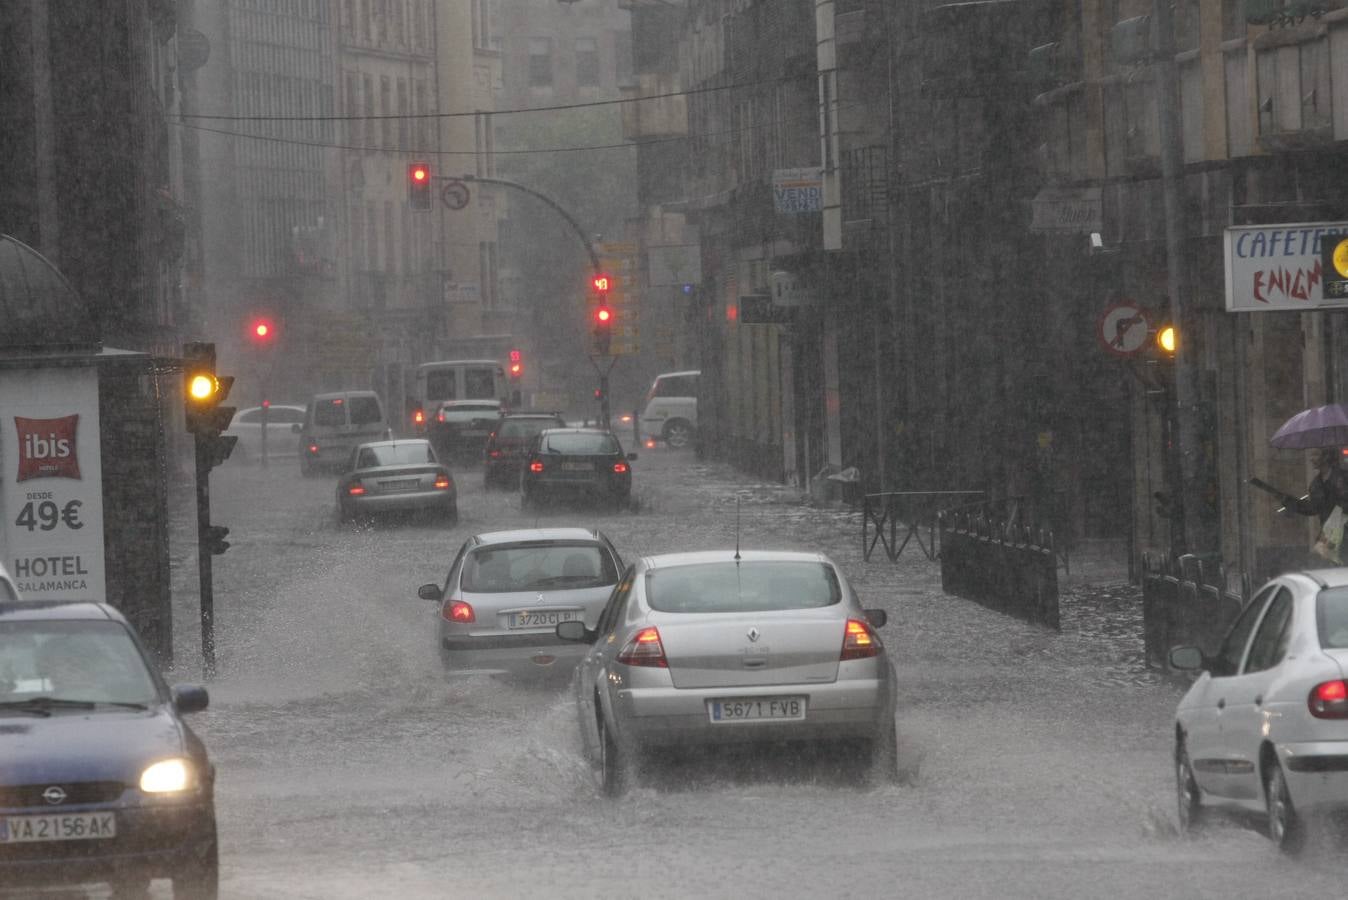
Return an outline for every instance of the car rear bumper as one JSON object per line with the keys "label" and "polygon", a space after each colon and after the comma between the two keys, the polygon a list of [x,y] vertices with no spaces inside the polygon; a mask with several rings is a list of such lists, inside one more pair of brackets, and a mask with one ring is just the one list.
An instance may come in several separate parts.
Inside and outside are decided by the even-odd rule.
{"label": "car rear bumper", "polygon": [[[104,880],[130,874],[142,877],[171,877],[189,866],[203,861],[216,838],[214,810],[210,803],[156,807],[120,807],[113,810],[117,817],[117,836],[110,839],[0,845],[0,887],[74,884]],[[50,809],[29,809],[21,811],[0,811],[0,815],[49,814]],[[81,807],[70,812],[106,811],[107,807]]]}
{"label": "car rear bumper", "polygon": [[497,638],[441,637],[441,657],[446,669],[455,674],[501,675],[519,678],[569,678],[588,648],[583,644],[561,641],[545,633],[524,635],[507,635]]}
{"label": "car rear bumper", "polygon": [[[875,737],[891,717],[894,704],[889,680],[855,679],[826,684],[789,684],[751,687],[723,687],[702,689],[654,688],[628,688],[615,692],[617,728],[624,739],[648,747],[676,745],[722,744],[767,741],[868,739]],[[708,702],[717,699],[745,699],[773,697],[806,697],[806,714],[802,720],[764,719],[728,722],[712,722]]]}
{"label": "car rear bumper", "polygon": [[1286,743],[1278,745],[1278,751],[1294,806],[1303,811],[1337,808],[1348,810],[1348,741]]}
{"label": "car rear bumper", "polygon": [[437,490],[432,492],[421,491],[376,495],[367,494],[359,497],[347,498],[342,501],[348,514],[365,515],[400,512],[433,511],[449,512],[457,507],[456,492],[451,490]]}

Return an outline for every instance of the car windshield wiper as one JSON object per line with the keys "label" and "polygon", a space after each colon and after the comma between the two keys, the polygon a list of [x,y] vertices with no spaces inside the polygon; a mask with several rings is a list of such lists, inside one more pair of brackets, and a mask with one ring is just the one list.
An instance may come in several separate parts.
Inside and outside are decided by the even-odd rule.
{"label": "car windshield wiper", "polygon": [[43,696],[38,696],[19,701],[10,701],[0,702],[0,710],[10,709],[46,715],[57,709],[72,709],[91,710],[101,706],[110,706],[141,710],[145,710],[149,707],[143,703],[123,701],[103,701],[81,700]]}

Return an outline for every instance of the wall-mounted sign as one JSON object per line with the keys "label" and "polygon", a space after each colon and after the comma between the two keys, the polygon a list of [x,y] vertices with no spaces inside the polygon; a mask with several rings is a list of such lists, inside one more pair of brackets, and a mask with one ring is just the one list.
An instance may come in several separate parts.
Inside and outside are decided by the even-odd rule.
{"label": "wall-mounted sign", "polygon": [[94,368],[44,368],[29,370],[6,370],[0,377],[0,513],[3,517],[3,560],[25,600],[60,599],[106,601],[98,377]]}
{"label": "wall-mounted sign", "polygon": [[819,166],[806,168],[778,169],[773,171],[772,184],[775,210],[779,213],[793,214],[823,211],[823,170]]}
{"label": "wall-mounted sign", "polygon": [[1032,203],[1033,215],[1030,230],[1037,232],[1097,233],[1103,231],[1103,221],[1101,189],[1097,187],[1083,188],[1050,187],[1043,187],[1034,198]]}
{"label": "wall-mounted sign", "polygon": [[1309,311],[1317,309],[1348,307],[1348,296],[1325,298],[1323,288],[1324,274],[1321,255],[1323,237],[1348,233],[1348,222],[1319,222],[1237,227],[1227,228],[1224,236],[1226,309],[1233,312],[1272,311]]}

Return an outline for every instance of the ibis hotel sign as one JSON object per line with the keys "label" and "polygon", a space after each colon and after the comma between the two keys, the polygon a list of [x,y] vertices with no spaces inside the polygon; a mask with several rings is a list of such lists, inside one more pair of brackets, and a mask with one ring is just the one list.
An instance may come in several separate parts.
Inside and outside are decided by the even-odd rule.
{"label": "ibis hotel sign", "polygon": [[1238,227],[1227,228],[1224,235],[1226,310],[1234,312],[1275,311],[1310,311],[1321,309],[1348,307],[1348,296],[1325,298],[1321,250],[1323,238],[1348,233],[1348,222],[1322,222]]}
{"label": "ibis hotel sign", "polygon": [[106,595],[102,505],[101,456],[97,372],[94,368],[73,368],[6,369],[0,375],[0,513],[3,517],[3,561],[25,600],[62,599],[105,601]]}

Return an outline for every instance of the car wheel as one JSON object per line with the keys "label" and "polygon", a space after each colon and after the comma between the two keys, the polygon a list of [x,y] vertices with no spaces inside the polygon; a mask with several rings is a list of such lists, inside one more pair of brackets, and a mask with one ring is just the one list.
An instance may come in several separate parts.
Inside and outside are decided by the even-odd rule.
{"label": "car wheel", "polygon": [[1177,744],[1175,755],[1176,791],[1177,802],[1178,829],[1181,834],[1191,833],[1202,826],[1205,816],[1205,811],[1201,804],[1200,793],[1185,746],[1181,743]]}
{"label": "car wheel", "polygon": [[601,713],[599,721],[599,738],[601,789],[604,795],[610,797],[619,797],[625,794],[631,786],[632,779],[631,762],[609,730]]}
{"label": "car wheel", "polygon": [[663,430],[662,438],[669,448],[678,449],[688,446],[692,439],[693,434],[692,427],[686,422],[682,420],[672,420],[666,424]]}
{"label": "car wheel", "polygon": [[870,754],[871,758],[870,779],[875,785],[894,784],[900,781],[900,774],[897,730],[895,722],[890,722],[873,740]]}
{"label": "car wheel", "polygon": [[456,502],[448,508],[444,515],[444,520],[451,526],[457,525],[459,519],[459,515]]}
{"label": "car wheel", "polygon": [[172,876],[174,900],[215,900],[218,896],[218,844],[213,838],[207,850],[200,859],[193,862]]}
{"label": "car wheel", "polygon": [[1281,851],[1290,856],[1297,856],[1305,845],[1305,828],[1293,805],[1281,765],[1274,759],[1265,775],[1265,788],[1268,834]]}

